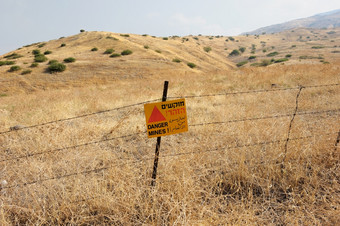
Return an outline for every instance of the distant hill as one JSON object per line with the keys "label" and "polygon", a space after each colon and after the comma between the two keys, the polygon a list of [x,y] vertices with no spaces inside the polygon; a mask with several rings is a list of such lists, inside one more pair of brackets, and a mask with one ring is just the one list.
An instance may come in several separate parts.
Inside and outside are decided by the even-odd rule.
{"label": "distant hill", "polygon": [[317,29],[328,28],[333,28],[340,27],[340,9],[328,12],[319,14],[306,18],[299,19],[279,24],[269,26],[260,28],[256,30],[249,32],[245,32],[244,34],[257,35],[265,33],[269,34],[270,33],[276,33],[291,29],[304,27],[305,28],[313,28]]}

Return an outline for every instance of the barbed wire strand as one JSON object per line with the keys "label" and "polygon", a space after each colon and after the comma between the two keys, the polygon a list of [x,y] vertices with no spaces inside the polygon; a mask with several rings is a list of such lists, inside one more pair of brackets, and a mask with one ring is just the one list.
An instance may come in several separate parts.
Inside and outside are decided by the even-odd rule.
{"label": "barbed wire strand", "polygon": [[[79,172],[75,172],[67,174],[60,176],[55,176],[47,178],[41,179],[14,185],[1,187],[3,188],[1,189],[7,189],[26,186],[44,182],[47,181],[60,179],[80,175],[84,175],[92,173],[97,173],[110,169],[114,167],[119,167],[127,164],[131,164],[135,163],[142,162],[149,160],[153,160],[153,157],[149,156],[151,157],[140,158],[142,159],[137,160],[129,158],[124,158],[120,160],[124,160],[126,161],[119,164],[108,166],[103,167],[90,170],[87,170]],[[211,149],[203,151],[185,152],[173,154],[170,154],[161,156],[161,158],[165,158],[179,156],[195,154],[199,154],[211,152],[221,151],[225,151],[225,149],[234,149],[254,146],[271,144],[276,143],[284,142],[287,140],[283,139],[285,140],[276,140],[264,142],[251,143],[247,144],[232,146],[229,147],[228,145],[223,147],[219,147],[211,150]],[[298,140],[312,138],[316,136],[311,135],[309,136],[308,136],[292,138],[289,140]],[[336,134],[334,133],[329,133],[327,134],[323,134],[325,135]]]}
{"label": "barbed wire strand", "polygon": [[[22,127],[15,130],[11,130],[0,132],[0,135],[9,133],[21,130],[32,128],[49,125],[50,124],[73,120],[81,118],[104,113],[123,109],[140,105],[153,102],[160,100],[161,99],[153,99],[155,100],[151,100],[133,104],[123,106],[111,109],[105,110],[100,111],[86,114],[67,118],[56,120],[34,125]],[[253,93],[272,92],[290,90],[294,90],[299,89],[299,87],[296,87],[292,88],[282,88],[267,90],[261,89],[263,90],[255,90],[243,91],[224,93],[214,94],[194,95],[175,97],[168,97],[168,99],[185,98],[192,98],[209,97],[227,95],[238,95]],[[315,88],[324,87],[339,86],[340,84],[325,84],[321,85],[318,85],[304,86],[304,88]]]}
{"label": "barbed wire strand", "polygon": [[[72,146],[54,149],[35,153],[31,153],[20,156],[0,160],[0,163],[10,161],[37,156],[40,155],[50,153],[59,152],[70,149],[73,149],[85,146],[101,143],[110,141],[139,135],[147,133],[144,130],[143,132],[135,133],[117,137],[103,139],[101,140],[89,142],[81,144],[74,145]],[[293,115],[291,114],[281,114],[283,115],[266,116],[262,117],[248,118],[242,119],[232,120],[221,122],[211,122],[196,124],[188,125],[192,127],[199,126],[222,124],[233,123],[249,121],[253,121],[266,119],[275,118],[288,117]],[[340,112],[340,109],[335,109],[333,110],[318,111],[308,112],[301,112],[295,115],[300,115],[319,114],[335,112]]]}

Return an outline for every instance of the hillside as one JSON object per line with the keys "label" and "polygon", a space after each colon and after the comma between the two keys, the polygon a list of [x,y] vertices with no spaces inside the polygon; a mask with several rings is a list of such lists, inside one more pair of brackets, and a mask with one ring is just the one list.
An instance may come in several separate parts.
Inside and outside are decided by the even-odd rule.
{"label": "hillside", "polygon": [[[0,94],[5,95],[20,92],[31,92],[59,87],[86,86],[90,84],[106,84],[119,79],[152,78],[163,75],[171,76],[175,75],[224,73],[235,69],[239,66],[246,67],[252,67],[261,66],[264,60],[266,66],[272,63],[297,64],[310,64],[337,63],[340,58],[339,50],[340,46],[340,29],[318,30],[301,28],[276,34],[259,35],[252,36],[248,35],[234,37],[212,36],[195,36],[162,38],[145,35],[121,34],[105,32],[85,32],[72,36],[46,42],[32,44],[11,52],[0,57],[1,62],[11,61],[15,65],[21,68],[17,71],[9,72],[12,65],[0,65]],[[56,60],[60,62],[69,57],[75,58],[75,63],[64,63],[68,67],[64,72],[51,74],[47,70],[49,61]],[[31,67],[34,62],[34,49],[42,53],[47,53],[45,62],[37,63],[38,67]],[[111,54],[103,54],[107,49],[112,49],[119,55],[123,50],[130,49],[133,53],[129,55],[110,58]],[[195,68],[188,67],[187,63],[196,64]],[[234,55],[230,55],[235,49],[238,53]],[[98,51],[90,51],[95,47]]]}
{"label": "hillside", "polygon": [[[0,62],[14,61],[11,65],[0,65],[0,225],[299,225],[337,225],[340,220],[340,173],[339,168],[340,146],[340,73],[339,28],[323,30],[301,28],[274,34],[229,37],[213,36],[160,37],[104,32],[82,32],[73,36],[29,45],[1,56]],[[185,98],[189,132],[163,137],[160,149],[156,186],[150,187],[156,140],[147,138],[143,104],[160,101],[165,80],[169,81],[168,99]],[[49,60],[56,60],[66,65],[66,71],[55,73],[47,71]],[[120,55],[124,50],[131,50],[132,54],[113,57],[103,52],[111,48]],[[43,59],[42,53],[49,59],[32,68],[36,55]],[[68,63],[62,61],[72,56],[76,61]],[[188,66],[190,62],[198,66],[192,68]],[[20,66],[17,71],[10,68],[14,66]]]}
{"label": "hillside", "polygon": [[300,28],[326,29],[330,29],[340,27],[340,9],[324,13],[319,14],[306,18],[299,19],[279,24],[272,25],[265,27],[254,30],[256,31],[246,32],[246,33],[251,35],[267,33],[276,33],[288,30]]}

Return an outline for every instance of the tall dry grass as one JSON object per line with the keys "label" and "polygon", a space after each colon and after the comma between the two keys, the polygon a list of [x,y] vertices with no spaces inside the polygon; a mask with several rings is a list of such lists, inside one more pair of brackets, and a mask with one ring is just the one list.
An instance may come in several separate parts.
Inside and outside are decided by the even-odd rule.
{"label": "tall dry grass", "polygon": [[[292,116],[208,125],[200,124],[294,113],[298,89],[281,91],[195,98],[186,99],[189,124],[189,129],[187,133],[164,137],[162,141],[156,187],[150,188],[155,139],[147,139],[142,105],[16,131],[0,135],[1,158],[0,162],[1,178],[9,183],[1,191],[0,221],[2,225],[28,225],[67,224],[94,225],[112,224],[119,225],[207,225],[240,224],[244,225],[265,224],[273,225],[296,224],[336,225],[340,220],[339,149],[335,145],[340,123],[339,112],[295,116],[291,129],[286,152],[285,147],[290,121]],[[170,80],[169,96],[198,95],[260,89],[271,89],[271,84],[275,83],[281,88],[303,85],[339,83],[338,64],[315,66],[298,65],[288,66],[279,65],[266,68],[249,68],[217,74],[158,75],[151,79],[137,79],[123,80],[81,88],[68,88],[36,92],[31,94],[2,97],[0,105],[0,127],[3,132],[17,124],[28,126],[64,118],[72,117],[154,99],[160,99],[163,80]],[[339,109],[340,86],[302,89],[298,102],[298,112],[318,111]]]}

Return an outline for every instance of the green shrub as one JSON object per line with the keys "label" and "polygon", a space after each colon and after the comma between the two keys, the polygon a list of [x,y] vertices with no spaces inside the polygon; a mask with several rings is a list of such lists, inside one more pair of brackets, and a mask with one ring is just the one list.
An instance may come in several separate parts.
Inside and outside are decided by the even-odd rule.
{"label": "green shrub", "polygon": [[162,52],[161,50],[155,50],[155,52],[159,53],[163,53]]}
{"label": "green shrub", "polygon": [[147,34],[143,34],[144,35],[141,35],[145,37],[149,35]]}
{"label": "green shrub", "polygon": [[59,46],[61,47],[65,47],[66,45],[67,44],[63,43]]}
{"label": "green shrub", "polygon": [[234,38],[230,36],[230,37],[227,38],[231,41],[235,41],[235,39]]}
{"label": "green shrub", "polygon": [[296,46],[297,45],[292,45],[291,48],[295,48]]}
{"label": "green shrub", "polygon": [[236,56],[240,55],[240,54],[239,50],[234,49],[229,55],[230,56]]}
{"label": "green shrub", "polygon": [[108,36],[107,36],[106,39],[111,39],[116,41],[120,40],[114,37]]}
{"label": "green shrub", "polygon": [[174,58],[172,61],[172,62],[179,63],[181,62],[181,60],[177,58]]}
{"label": "green shrub", "polygon": [[242,61],[238,63],[235,65],[238,67],[240,67],[248,63],[248,61]]}
{"label": "green shrub", "polygon": [[168,37],[163,37],[163,40],[168,40]]}
{"label": "green shrub", "polygon": [[209,52],[213,49],[210,47],[205,47],[203,48],[205,52]]}
{"label": "green shrub", "polygon": [[292,54],[289,54],[285,55],[286,58],[288,58],[292,57]]}
{"label": "green shrub", "polygon": [[50,65],[47,69],[48,72],[52,73],[65,71],[66,67],[67,66],[61,63],[54,63]]}
{"label": "green shrub", "polygon": [[52,51],[48,50],[44,52],[44,55],[47,55],[52,53]]}
{"label": "green shrub", "polygon": [[40,50],[36,49],[32,51],[33,55],[40,55],[41,54]]}
{"label": "green shrub", "polygon": [[120,34],[120,36],[125,37],[130,37],[130,35],[128,34]]}
{"label": "green shrub", "polygon": [[122,50],[121,55],[125,56],[126,55],[131,55],[133,52],[131,50],[127,49],[123,51]]}
{"label": "green shrub", "polygon": [[34,61],[39,63],[47,61],[48,59],[45,55],[41,54],[37,54],[39,55],[35,55]]}
{"label": "green shrub", "polygon": [[189,62],[188,64],[187,62],[187,66],[189,66],[191,68],[195,68],[197,66],[193,63]]}
{"label": "green shrub", "polygon": [[72,57],[68,57],[70,58],[65,58],[63,61],[66,63],[71,63],[76,61],[76,59]]}
{"label": "green shrub", "polygon": [[262,60],[262,61],[259,66],[265,66],[263,67],[270,65],[272,63],[271,60],[266,59]]}
{"label": "green shrub", "polygon": [[92,51],[98,51],[98,48],[95,47],[90,50]]}
{"label": "green shrub", "polygon": [[115,50],[111,48],[109,49],[108,49],[103,53],[106,54],[112,54]]}
{"label": "green shrub", "polygon": [[86,31],[83,29],[80,30],[81,34],[82,33]]}
{"label": "green shrub", "polygon": [[274,63],[279,63],[284,62],[290,60],[287,58],[282,58],[280,59],[274,60]]}
{"label": "green shrub", "polygon": [[11,65],[15,64],[15,61],[0,61],[0,66],[7,65]]}
{"label": "green shrub", "polygon": [[114,54],[110,55],[111,58],[120,57],[122,55],[118,53],[112,53]]}
{"label": "green shrub", "polygon": [[25,70],[20,74],[23,75],[29,74],[33,71],[29,69]]}
{"label": "green shrub", "polygon": [[37,63],[32,63],[30,67],[32,68],[37,67],[38,67],[39,64]]}
{"label": "green shrub", "polygon": [[267,57],[271,57],[275,56],[279,54],[278,52],[272,52],[266,55]]}
{"label": "green shrub", "polygon": [[50,60],[48,63],[48,65],[55,64],[53,63],[58,63],[58,61],[56,60]]}
{"label": "green shrub", "polygon": [[20,66],[14,65],[16,66],[12,66],[9,70],[9,72],[13,72],[18,71],[22,68]]}
{"label": "green shrub", "polygon": [[313,46],[310,48],[315,49],[321,49],[326,47],[323,46]]}
{"label": "green shrub", "polygon": [[256,59],[256,56],[253,56],[253,55],[249,57],[248,60],[251,60]]}
{"label": "green shrub", "polygon": [[239,50],[241,53],[244,53],[246,49],[245,47],[240,47]]}
{"label": "green shrub", "polygon": [[263,49],[262,51],[263,53],[267,52],[267,49]]}
{"label": "green shrub", "polygon": [[15,53],[8,55],[3,58],[10,59],[16,59],[22,57],[23,57],[23,56],[16,53]]}
{"label": "green shrub", "polygon": [[149,49],[149,46],[148,45],[144,45],[145,50],[146,49]]}
{"label": "green shrub", "polygon": [[42,43],[38,45],[38,48],[41,48],[45,46],[46,44],[47,43]]}

